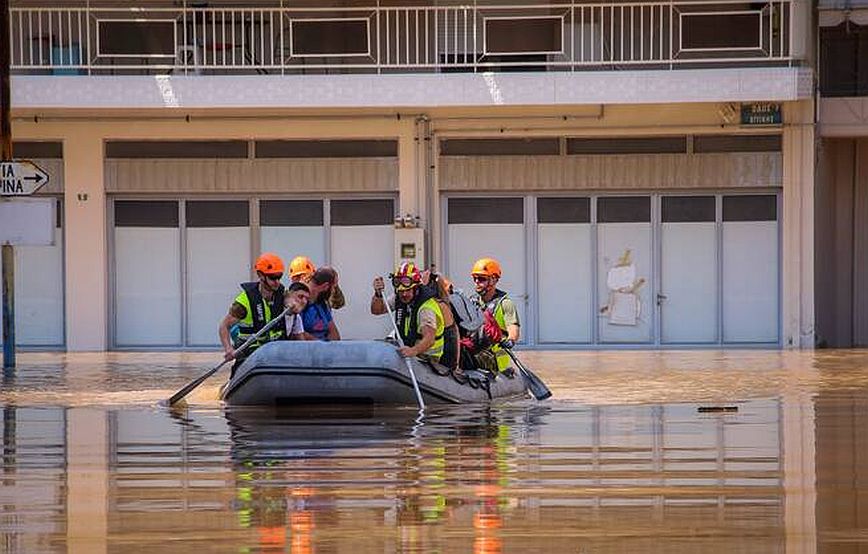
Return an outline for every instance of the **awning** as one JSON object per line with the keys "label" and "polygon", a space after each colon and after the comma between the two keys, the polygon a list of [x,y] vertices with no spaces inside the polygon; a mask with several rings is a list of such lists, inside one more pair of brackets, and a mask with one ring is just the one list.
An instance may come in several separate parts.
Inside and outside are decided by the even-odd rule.
{"label": "awning", "polygon": [[818,0],[819,24],[822,27],[833,27],[839,25],[845,21],[849,21],[858,25],[868,25],[868,0]]}

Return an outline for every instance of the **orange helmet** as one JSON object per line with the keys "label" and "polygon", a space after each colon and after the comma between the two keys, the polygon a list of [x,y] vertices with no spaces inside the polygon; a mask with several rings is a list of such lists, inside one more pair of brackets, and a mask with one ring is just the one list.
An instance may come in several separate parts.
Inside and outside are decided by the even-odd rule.
{"label": "orange helmet", "polygon": [[307,256],[297,256],[290,262],[290,278],[294,278],[298,276],[313,274],[316,270],[316,268],[312,261]]}
{"label": "orange helmet", "polygon": [[254,267],[256,271],[266,274],[282,274],[284,271],[284,265],[282,259],[274,253],[267,252],[260,255],[257,259]]}
{"label": "orange helmet", "polygon": [[502,275],[502,271],[499,263],[494,258],[481,258],[474,263],[471,272],[471,276],[480,275],[499,279]]}
{"label": "orange helmet", "polygon": [[422,280],[421,273],[415,263],[411,262],[403,262],[391,276],[393,285],[396,291],[408,290],[420,285]]}

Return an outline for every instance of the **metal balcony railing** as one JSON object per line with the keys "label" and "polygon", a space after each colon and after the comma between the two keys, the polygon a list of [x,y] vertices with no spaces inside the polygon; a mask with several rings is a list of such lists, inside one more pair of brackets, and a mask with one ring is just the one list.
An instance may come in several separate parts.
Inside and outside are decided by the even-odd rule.
{"label": "metal balcony railing", "polygon": [[264,73],[268,74],[529,71],[790,64],[793,60],[792,0],[776,0],[768,2],[695,1],[479,6],[254,8],[230,7],[134,8],[13,8],[11,12],[11,64],[16,73],[83,74],[173,73],[178,74]]}

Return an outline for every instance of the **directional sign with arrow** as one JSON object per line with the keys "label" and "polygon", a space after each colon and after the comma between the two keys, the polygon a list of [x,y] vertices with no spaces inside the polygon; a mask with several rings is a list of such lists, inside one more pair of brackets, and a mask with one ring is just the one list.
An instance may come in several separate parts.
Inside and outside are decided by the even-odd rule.
{"label": "directional sign with arrow", "polygon": [[17,160],[13,161],[4,161],[0,162],[0,196],[24,196],[33,194],[35,192],[49,181],[49,176],[46,172],[31,161],[23,160]]}

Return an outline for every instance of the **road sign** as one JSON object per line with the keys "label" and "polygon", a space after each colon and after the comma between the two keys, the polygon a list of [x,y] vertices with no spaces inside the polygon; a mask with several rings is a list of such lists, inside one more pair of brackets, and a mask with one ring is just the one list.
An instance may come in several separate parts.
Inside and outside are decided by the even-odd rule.
{"label": "road sign", "polygon": [[49,181],[49,175],[35,164],[33,162],[25,160],[17,160],[13,161],[4,161],[0,162],[0,196],[24,196],[33,194],[37,190]]}

